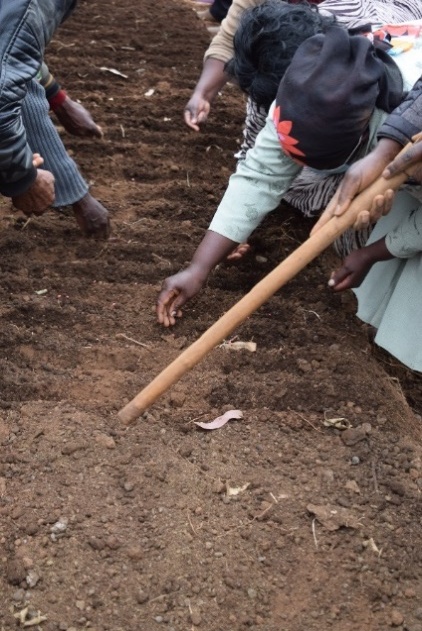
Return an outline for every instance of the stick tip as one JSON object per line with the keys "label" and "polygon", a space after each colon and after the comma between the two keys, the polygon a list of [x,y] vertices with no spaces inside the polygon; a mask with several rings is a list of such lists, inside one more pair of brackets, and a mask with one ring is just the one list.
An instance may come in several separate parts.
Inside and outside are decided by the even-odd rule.
{"label": "stick tip", "polygon": [[132,401],[130,402],[118,412],[118,418],[124,425],[128,426],[134,423],[142,413],[143,411],[135,406]]}

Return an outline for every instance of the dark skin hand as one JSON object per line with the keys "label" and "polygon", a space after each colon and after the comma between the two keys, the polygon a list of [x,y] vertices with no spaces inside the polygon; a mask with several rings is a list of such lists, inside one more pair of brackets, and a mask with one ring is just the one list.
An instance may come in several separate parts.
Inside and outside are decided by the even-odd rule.
{"label": "dark skin hand", "polygon": [[[348,208],[354,197],[373,183],[383,172],[386,167],[402,148],[400,144],[389,139],[381,139],[375,149],[369,154],[352,165],[347,171],[335,195],[313,229],[311,234],[315,233],[333,217],[342,215]],[[370,209],[362,209],[355,225],[355,229],[360,229],[371,222],[375,223],[381,216],[386,214],[390,211],[394,192],[390,190],[384,195],[380,195],[375,198]]]}
{"label": "dark skin hand", "polygon": [[[12,201],[15,208],[22,211],[28,216],[33,214],[41,216],[54,201],[55,197],[54,183],[55,181],[53,174],[49,171],[38,168],[35,181],[25,193],[12,197]],[[35,167],[39,165],[41,159],[38,154],[34,154],[33,162]]]}
{"label": "dark skin hand", "polygon": [[388,179],[397,174],[404,172],[420,183],[422,183],[422,141],[417,142],[401,156],[398,157],[388,165],[382,174],[384,178]]}
{"label": "dark skin hand", "polygon": [[102,129],[94,122],[91,115],[82,105],[71,99],[67,94],[64,101],[61,105],[54,107],[54,112],[60,122],[68,133],[80,137],[94,137],[101,138],[103,135]]}
{"label": "dark skin hand", "polygon": [[385,237],[370,245],[354,251],[345,258],[341,267],[332,273],[328,283],[335,293],[356,287],[359,287],[372,267],[376,262],[388,260],[394,258],[388,250],[385,244]]}
{"label": "dark skin hand", "polygon": [[228,75],[224,71],[224,62],[213,58],[207,58],[204,63],[203,69],[200,77],[192,95],[184,110],[184,119],[186,124],[192,129],[196,131],[200,131],[200,125],[205,122],[210,111],[211,105],[221,88],[226,84],[229,79]]}
{"label": "dark skin hand", "polygon": [[99,239],[107,239],[110,233],[110,224],[108,210],[88,192],[81,200],[72,205],[76,220],[84,236]]}
{"label": "dark skin hand", "polygon": [[182,316],[181,307],[201,290],[210,273],[215,266],[226,258],[228,254],[232,252],[237,243],[215,232],[208,230],[193,256],[191,264],[187,268],[164,280],[161,291],[158,297],[156,308],[158,322],[166,327],[172,326],[176,323],[176,319]]}

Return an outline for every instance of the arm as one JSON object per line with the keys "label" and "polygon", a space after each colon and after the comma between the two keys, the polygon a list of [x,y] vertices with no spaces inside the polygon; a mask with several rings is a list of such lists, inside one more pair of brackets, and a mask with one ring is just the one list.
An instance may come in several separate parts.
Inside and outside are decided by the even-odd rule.
{"label": "arm", "polygon": [[184,112],[184,119],[187,125],[196,131],[199,131],[199,125],[207,119],[211,106],[220,89],[225,85],[229,78],[224,69],[225,63],[219,60],[210,57],[205,60],[200,78],[189,101],[186,106]]}
{"label": "arm", "polygon": [[32,163],[32,152],[27,143],[26,135],[21,116],[21,103],[26,94],[28,82],[36,76],[41,64],[45,46],[52,36],[56,28],[73,4],[70,0],[64,1],[59,9],[55,8],[58,3],[46,2],[40,4],[26,0],[14,0],[14,2],[0,2],[0,23],[3,31],[0,40],[0,193],[11,197],[23,195],[30,187],[35,186],[38,179],[37,172]]}
{"label": "arm", "polygon": [[158,321],[166,326],[174,325],[176,316],[181,316],[180,308],[200,291],[212,269],[226,257],[238,243],[245,241],[266,215],[277,207],[285,193],[301,168],[282,152],[273,123],[269,115],[266,125],[258,136],[254,148],[248,152],[245,160],[238,165],[237,172],[231,176],[228,188],[205,236],[195,253],[191,263],[188,268],[165,280],[157,304]]}
{"label": "arm", "polygon": [[162,289],[157,300],[157,314],[158,322],[166,327],[175,325],[176,317],[182,317],[181,308],[186,302],[197,294],[205,283],[210,273],[233,249],[238,244],[215,232],[208,230],[196,251],[188,268],[168,278],[163,282]]}
{"label": "arm", "polygon": [[361,284],[373,265],[378,262],[396,258],[408,259],[422,252],[422,207],[419,207],[405,216],[396,228],[388,232],[386,236],[367,246],[351,253],[344,261],[342,266],[331,275],[329,285],[335,291],[342,291],[349,288],[357,287]]}
{"label": "arm", "polygon": [[389,251],[386,245],[386,239],[385,237],[370,245],[352,252],[345,259],[341,267],[332,273],[328,284],[336,293],[344,290],[360,286],[373,265],[377,262],[388,260],[395,257]]}
{"label": "arm", "polygon": [[[386,140],[388,139],[392,142],[396,142],[399,147],[405,144],[417,134],[422,131],[422,75],[403,102],[386,120],[379,130],[379,136]],[[399,158],[389,163],[383,173],[383,176],[387,179],[399,173],[407,170],[417,181],[422,182],[422,143],[420,140],[414,144],[412,148]]]}
{"label": "arm", "polygon": [[402,147],[410,141],[414,135],[422,130],[422,75],[412,89],[404,101],[388,116],[383,124],[380,128],[378,134],[378,138],[388,138],[395,141]]}
{"label": "arm", "polygon": [[[401,149],[401,145],[392,139],[384,138],[377,142],[378,131],[388,115],[382,110],[375,108],[372,114],[369,124],[369,141],[365,151],[369,153],[349,167],[334,196],[310,233],[314,234],[334,216],[340,216],[347,210],[355,196],[369,186],[380,176],[387,165],[397,154]],[[370,208],[362,209],[354,226],[357,230],[372,221],[376,221],[381,216],[388,213],[391,207],[393,193],[390,189],[384,196],[380,195],[374,199]]]}
{"label": "arm", "polygon": [[220,90],[227,82],[229,78],[224,71],[225,64],[233,57],[233,38],[239,23],[240,16],[246,8],[259,4],[259,0],[234,0],[226,17],[222,22],[219,31],[215,36],[205,54],[203,69],[199,80],[190,99],[185,108],[184,117],[186,124],[194,130],[199,132],[199,125],[207,119],[211,105]]}
{"label": "arm", "polygon": [[[340,216],[345,212],[356,195],[371,185],[383,172],[385,168],[401,149],[400,145],[394,141],[386,138],[381,140],[369,154],[352,165],[347,171],[336,193],[310,234],[315,233],[334,216]],[[362,209],[355,225],[355,229],[360,229],[371,222],[375,222],[383,215],[387,214],[391,208],[393,190],[388,190],[384,196],[380,195],[374,198],[371,209]]]}
{"label": "arm", "polygon": [[103,134],[101,129],[94,121],[91,115],[84,106],[70,98],[66,92],[51,73],[44,61],[41,68],[40,84],[44,87],[50,108],[55,114],[60,122],[68,133],[80,137],[96,137],[101,138]]}

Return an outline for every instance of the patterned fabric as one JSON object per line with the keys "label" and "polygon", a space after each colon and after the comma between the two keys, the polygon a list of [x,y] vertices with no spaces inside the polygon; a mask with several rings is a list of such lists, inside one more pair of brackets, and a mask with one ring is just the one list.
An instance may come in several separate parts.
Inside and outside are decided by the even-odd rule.
{"label": "patterned fabric", "polygon": [[405,22],[409,20],[422,18],[422,2],[419,0],[325,0],[319,7],[335,14],[341,22],[347,24],[347,28],[355,28],[365,23],[370,23],[374,26],[378,26],[383,24]]}
{"label": "patterned fabric", "polygon": [[[293,187],[285,194],[283,199],[301,212],[304,217],[317,217],[326,206],[336,190],[343,175],[323,176],[305,166],[300,175],[295,180]],[[245,159],[246,154],[249,149],[254,146],[258,134],[264,126],[268,114],[265,108],[257,106],[254,102],[248,99],[246,111],[246,117],[244,133],[244,139],[240,150],[236,156],[240,161]]]}
{"label": "patterned fabric", "polygon": [[[239,162],[235,173],[230,177],[229,184],[210,225],[209,229],[237,243],[245,242],[267,214],[278,208],[286,193],[296,181],[298,177],[304,170],[299,164],[288,157],[280,148],[277,133],[272,120],[274,106],[271,107],[266,124],[258,135],[254,146],[248,151],[245,159]],[[362,147],[355,159],[361,158],[374,148],[376,141],[376,133],[386,114],[380,110],[375,109],[370,119],[368,141]]]}
{"label": "patterned fabric", "polygon": [[[375,26],[388,23],[403,22],[414,19],[422,18],[422,0],[325,0],[319,4],[320,11],[331,13],[335,15],[339,23],[349,28],[356,28],[371,23]],[[233,38],[238,26],[243,11],[261,4],[265,0],[233,0],[232,5],[217,34],[213,39],[205,54],[205,59],[210,58],[217,59],[225,63],[233,57]]]}
{"label": "patterned fabric", "polygon": [[[268,148],[265,160],[257,163],[251,170],[257,172],[262,169],[262,165],[272,161],[271,169],[273,173],[281,172],[285,169],[284,156],[291,164],[295,164],[297,171],[283,190],[278,201],[274,197],[267,203],[268,209],[262,213],[271,211],[281,198],[300,212],[306,218],[317,218],[328,204],[338,187],[343,175],[335,175],[325,176],[306,167],[302,168],[287,158],[280,150],[276,151],[276,155],[268,154]],[[233,191],[232,195],[228,197],[227,190],[223,201],[228,209],[227,215],[233,217],[232,224],[241,224],[244,218],[237,216],[234,220],[234,207],[238,211],[242,205],[239,201],[236,181],[243,171],[243,165],[248,149],[255,147],[255,140],[261,129],[262,122],[267,120],[268,115],[263,108],[258,108],[252,101],[247,102],[247,124],[244,142],[241,148],[237,171],[230,181],[230,187]],[[334,249],[342,259],[353,250],[363,247],[372,231],[372,226],[358,232],[351,229],[345,232],[334,244]],[[242,240],[259,224],[259,220],[250,223],[252,213],[248,210],[247,226],[240,231],[232,228],[230,234],[225,233],[225,218],[217,219],[215,215],[210,228],[235,241]],[[385,115],[377,110],[373,115],[369,142],[368,146],[364,146],[356,157],[356,160],[372,149],[376,140],[375,135]],[[258,191],[257,206],[263,206],[266,201],[262,191]],[[249,208],[252,201],[252,195],[250,189],[247,193]],[[251,154],[247,158],[251,163]],[[244,187],[239,182],[240,190]],[[271,141],[267,139],[268,146]],[[274,190],[273,184],[270,189]]]}
{"label": "patterned fabric", "polygon": [[[353,28],[368,23],[378,26],[387,23],[397,23],[422,18],[422,0],[347,0],[324,0],[319,7],[335,14],[339,22]],[[328,204],[342,179],[342,175],[322,176],[306,167],[295,180],[293,185],[282,198],[306,217],[317,217]],[[404,145],[413,135],[422,129],[422,101],[422,76],[406,101],[391,114],[380,130],[380,136],[391,137]],[[236,156],[240,162],[244,160],[247,152],[254,144],[258,134],[265,124],[267,113],[266,109],[248,99],[246,107],[246,115],[242,146]],[[372,227],[360,232],[348,231],[336,241],[335,248],[340,257],[344,257],[353,250],[363,246],[371,233]],[[260,4],[252,1],[251,5]]]}

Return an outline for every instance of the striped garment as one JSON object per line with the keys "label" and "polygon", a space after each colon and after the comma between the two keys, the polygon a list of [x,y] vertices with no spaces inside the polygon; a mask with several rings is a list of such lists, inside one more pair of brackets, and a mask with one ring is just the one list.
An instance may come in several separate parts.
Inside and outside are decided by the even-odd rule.
{"label": "striped garment", "polygon": [[88,191],[88,186],[80,173],[74,160],[69,156],[57,131],[48,113],[49,107],[44,88],[34,79],[29,82],[26,96],[22,103],[22,118],[26,133],[27,141],[32,151],[39,153],[44,159],[44,168],[52,172],[55,178],[55,200],[53,207],[58,208],[73,204],[83,198]]}
{"label": "striped garment", "polygon": [[[355,28],[369,23],[375,28],[387,23],[398,23],[422,18],[422,0],[349,0],[344,2],[340,0],[325,0],[318,7],[336,15],[338,22],[350,28]],[[292,187],[285,195],[283,199],[297,209],[304,217],[317,217],[328,204],[344,175],[322,176],[305,167]],[[267,110],[248,99],[247,103],[245,125],[242,144],[236,156],[239,160],[243,160],[248,149],[255,144],[256,136],[264,126],[268,114]],[[370,227],[362,232],[348,231],[336,242],[335,248],[340,257],[344,257],[354,249],[358,249],[364,245],[371,232]]]}
{"label": "striped garment", "polygon": [[[333,175],[329,176],[320,175],[315,171],[305,167],[295,180],[293,185],[282,199],[299,211],[305,218],[317,218],[333,196],[344,174]],[[247,114],[244,132],[244,141],[239,152],[236,156],[239,160],[243,160],[248,149],[254,145],[257,134],[264,127],[268,112],[263,108],[258,107],[250,98],[247,103]],[[340,258],[345,258],[351,251],[359,249],[365,245],[372,231],[372,226],[368,226],[359,232],[349,228],[334,242],[333,247]]]}
{"label": "striped garment", "polygon": [[354,28],[369,23],[376,27],[384,24],[405,22],[411,20],[422,18],[422,4],[421,0],[349,0],[345,1],[337,0],[325,0],[320,5],[320,9],[326,10],[335,14],[338,20],[349,28]]}

